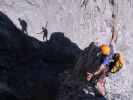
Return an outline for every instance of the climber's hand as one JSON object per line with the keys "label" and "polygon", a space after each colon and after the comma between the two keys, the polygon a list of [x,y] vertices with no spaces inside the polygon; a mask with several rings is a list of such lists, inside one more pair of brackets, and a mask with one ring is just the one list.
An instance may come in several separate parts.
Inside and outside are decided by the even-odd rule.
{"label": "climber's hand", "polygon": [[92,79],[93,75],[92,73],[87,72],[86,75],[86,80],[89,81]]}

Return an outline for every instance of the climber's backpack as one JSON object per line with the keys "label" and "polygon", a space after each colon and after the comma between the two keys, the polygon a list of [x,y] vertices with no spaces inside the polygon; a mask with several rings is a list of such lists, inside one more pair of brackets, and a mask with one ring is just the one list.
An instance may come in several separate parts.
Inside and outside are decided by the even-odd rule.
{"label": "climber's backpack", "polygon": [[115,73],[119,71],[123,66],[124,62],[123,57],[120,53],[115,53],[109,65],[110,71],[111,73]]}

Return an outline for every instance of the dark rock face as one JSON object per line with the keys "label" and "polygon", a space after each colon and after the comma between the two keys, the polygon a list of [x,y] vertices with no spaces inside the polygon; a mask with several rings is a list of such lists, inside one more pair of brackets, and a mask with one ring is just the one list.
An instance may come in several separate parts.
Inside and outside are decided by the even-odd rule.
{"label": "dark rock face", "polygon": [[[92,84],[90,84],[83,80],[80,80],[79,76],[81,72],[84,73],[85,71],[94,72],[98,69],[101,61],[101,57],[96,55],[99,51],[98,47],[96,47],[93,43],[87,48],[82,52],[76,44],[71,42],[68,38],[64,36],[64,34],[60,32],[56,32],[52,34],[51,39],[46,42],[41,42],[36,39],[29,36],[25,34],[16,27],[10,20],[7,16],[0,12],[0,100],[7,100],[11,99],[16,100],[105,100],[105,98],[99,99],[95,94],[96,90]],[[87,89],[88,93],[85,93],[84,89]]]}
{"label": "dark rock face", "polygon": [[[0,93],[3,97],[0,96],[0,100],[4,100],[6,99],[1,99],[5,97],[4,95],[8,94],[15,98],[17,98],[20,100],[53,100],[53,99],[57,92],[57,90],[60,84],[58,80],[58,74],[62,72],[66,69],[72,69],[74,65],[75,59],[77,58],[81,51],[76,44],[73,43],[61,33],[59,32],[53,33],[49,41],[47,42],[41,42],[37,40],[34,38],[28,36],[18,29],[11,21],[8,17],[1,12],[0,13],[0,84],[1,82],[0,88],[1,92]],[[8,98],[5,100],[9,100]]]}
{"label": "dark rock face", "polygon": [[[102,60],[102,56],[98,55],[99,51],[99,48],[93,43],[91,43],[86,49],[81,52],[80,56],[77,61],[75,67],[73,71],[69,71],[65,73],[63,74],[65,75],[61,75],[61,83],[57,98],[56,100],[107,100],[103,97],[101,97],[97,96],[97,91],[95,87],[95,84],[90,82],[87,82],[85,79],[85,75],[86,71],[88,71],[92,73],[94,73],[100,66]],[[84,76],[81,76],[81,72],[82,74]]]}
{"label": "dark rock face", "polygon": [[98,70],[100,65],[102,61],[102,56],[100,56],[99,51],[100,51],[99,48],[95,45],[96,44],[92,42],[86,49],[85,47],[85,50],[81,52],[80,56],[77,62],[76,63],[74,70],[75,74],[79,74],[78,75],[82,72],[83,73],[88,72],[86,71],[93,73],[97,70]]}

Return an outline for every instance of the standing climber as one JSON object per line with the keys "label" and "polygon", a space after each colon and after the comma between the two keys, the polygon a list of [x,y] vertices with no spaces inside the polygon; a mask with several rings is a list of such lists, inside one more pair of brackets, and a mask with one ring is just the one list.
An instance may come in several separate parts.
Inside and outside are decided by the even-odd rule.
{"label": "standing climber", "polygon": [[46,42],[48,39],[47,40],[48,35],[48,31],[47,28],[46,28],[48,23],[48,21],[45,26],[45,27],[42,27],[42,31],[39,33],[36,34],[43,34],[43,41],[46,37]]}
{"label": "standing climber", "polygon": [[110,61],[111,61],[113,56],[115,52],[115,45],[117,40],[118,32],[116,30],[116,16],[114,15],[112,15],[113,21],[112,32],[112,36],[109,44],[103,44],[99,46],[100,50],[100,54],[103,56],[103,60],[98,70],[93,74],[87,72],[87,80],[90,81],[93,77],[97,76],[99,77],[96,84],[96,87],[100,95],[101,94],[103,97],[105,94],[105,87],[104,89],[105,78],[107,74],[107,72],[108,72],[110,68],[109,67]]}
{"label": "standing climber", "polygon": [[45,37],[47,42],[47,40],[48,32],[46,28],[42,27],[43,35],[43,41]]}
{"label": "standing climber", "polygon": [[18,20],[21,26],[21,30],[26,34],[28,34],[27,29],[27,23],[24,19],[18,18]]}

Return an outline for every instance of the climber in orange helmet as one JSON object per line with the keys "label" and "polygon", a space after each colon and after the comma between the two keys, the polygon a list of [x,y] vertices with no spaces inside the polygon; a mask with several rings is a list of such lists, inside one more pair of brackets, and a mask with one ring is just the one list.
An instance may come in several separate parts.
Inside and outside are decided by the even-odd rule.
{"label": "climber in orange helmet", "polygon": [[112,15],[113,21],[112,31],[112,35],[109,45],[107,44],[103,44],[99,46],[100,50],[100,54],[103,56],[103,60],[100,67],[99,68],[92,76],[92,74],[87,72],[87,80],[89,81],[91,80],[93,76],[97,76],[99,77],[96,83],[96,87],[100,95],[104,96],[105,94],[105,90],[104,86],[106,74],[107,73],[109,69],[109,65],[110,61],[111,60],[113,55],[114,55],[115,49],[115,45],[117,40],[118,32],[116,30],[116,16],[114,15]]}

